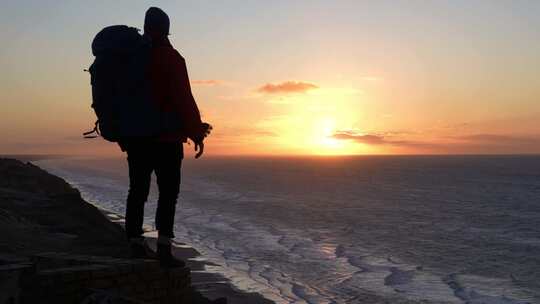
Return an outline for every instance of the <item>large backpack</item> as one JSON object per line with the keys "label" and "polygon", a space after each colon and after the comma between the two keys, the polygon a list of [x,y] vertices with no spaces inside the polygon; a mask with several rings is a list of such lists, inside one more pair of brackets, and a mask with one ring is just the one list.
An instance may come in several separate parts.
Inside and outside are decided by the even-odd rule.
{"label": "large backpack", "polygon": [[140,34],[136,28],[120,25],[105,27],[95,37],[92,43],[92,53],[96,57],[89,70],[91,76],[92,94],[92,105],[97,117],[96,126],[93,131],[84,133],[85,137],[96,137],[89,134],[95,132],[106,140],[114,142],[135,137],[151,137],[157,135],[160,130],[160,112],[157,105],[151,100],[149,84],[145,76],[151,48],[151,42]]}

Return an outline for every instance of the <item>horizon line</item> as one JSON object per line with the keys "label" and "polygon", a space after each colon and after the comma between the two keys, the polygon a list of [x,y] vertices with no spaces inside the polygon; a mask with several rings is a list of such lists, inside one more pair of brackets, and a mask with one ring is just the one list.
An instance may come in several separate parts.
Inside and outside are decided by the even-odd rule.
{"label": "horizon line", "polygon": [[[340,158],[363,157],[446,157],[514,157],[518,156],[527,157],[540,157],[540,153],[492,153],[488,154],[476,153],[457,153],[453,154],[441,153],[431,153],[429,154],[352,154],[332,155],[310,154],[222,154],[206,155],[201,159],[208,158],[239,158],[243,157],[250,158]],[[114,158],[126,156],[123,154],[114,155],[92,154],[23,154],[19,154],[12,153],[8,154],[0,154],[0,158],[10,159],[16,159],[22,161],[37,161],[47,159],[53,159],[79,157]],[[184,160],[192,158],[184,156]]]}

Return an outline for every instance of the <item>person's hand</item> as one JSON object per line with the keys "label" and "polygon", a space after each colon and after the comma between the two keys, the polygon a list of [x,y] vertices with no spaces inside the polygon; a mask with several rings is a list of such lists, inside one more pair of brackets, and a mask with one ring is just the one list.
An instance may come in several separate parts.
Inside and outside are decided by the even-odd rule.
{"label": "person's hand", "polygon": [[204,152],[204,140],[210,133],[212,129],[211,125],[207,123],[202,123],[198,132],[195,137],[191,137],[195,145],[194,149],[197,152],[195,156],[196,159],[200,157],[201,157]]}
{"label": "person's hand", "polygon": [[203,138],[208,137],[206,136],[210,135],[211,131],[213,128],[211,125],[205,122],[201,124],[201,131]]}
{"label": "person's hand", "polygon": [[204,142],[202,141],[198,142],[195,142],[195,146],[194,148],[197,153],[196,152],[195,158],[197,159],[203,155],[204,151]]}

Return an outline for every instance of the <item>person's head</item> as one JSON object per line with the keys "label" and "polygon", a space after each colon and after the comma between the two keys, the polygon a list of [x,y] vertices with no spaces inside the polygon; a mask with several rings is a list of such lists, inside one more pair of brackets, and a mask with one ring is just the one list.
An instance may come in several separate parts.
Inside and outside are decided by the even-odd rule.
{"label": "person's head", "polygon": [[164,11],[159,8],[155,7],[150,7],[146,12],[145,16],[144,25],[144,32],[152,37],[157,37],[161,38],[166,37],[169,33],[170,22],[168,15]]}

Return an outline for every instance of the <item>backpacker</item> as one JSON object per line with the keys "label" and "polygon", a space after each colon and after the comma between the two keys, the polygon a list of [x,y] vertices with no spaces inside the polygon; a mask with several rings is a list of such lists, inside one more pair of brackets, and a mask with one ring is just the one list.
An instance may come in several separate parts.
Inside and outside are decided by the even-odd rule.
{"label": "backpacker", "polygon": [[151,47],[151,42],[140,34],[138,29],[122,25],[117,25],[104,28],[95,37],[92,43],[92,53],[96,58],[88,70],[91,76],[92,94],[92,105],[97,117],[96,126],[93,131],[84,133],[86,138],[92,138],[91,133],[101,134],[104,139],[114,142],[135,137],[150,137],[158,134],[160,127],[160,113],[158,107],[151,99],[149,85],[145,78],[147,65]]}

